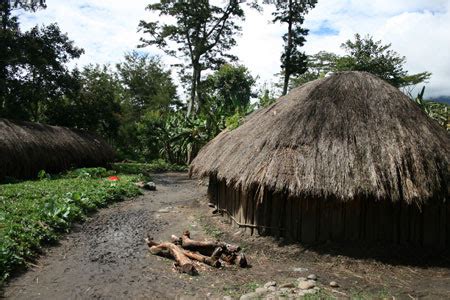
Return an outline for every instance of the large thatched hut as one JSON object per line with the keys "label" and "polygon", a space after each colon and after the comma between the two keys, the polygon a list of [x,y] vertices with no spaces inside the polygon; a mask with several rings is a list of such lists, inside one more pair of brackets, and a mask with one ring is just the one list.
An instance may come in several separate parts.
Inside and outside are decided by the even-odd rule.
{"label": "large thatched hut", "polygon": [[209,177],[209,196],[222,212],[227,212],[236,223],[258,233],[277,235],[304,242],[359,240],[373,242],[404,243],[422,245],[450,246],[450,215],[449,182],[450,138],[446,131],[425,115],[417,105],[396,88],[373,75],[363,72],[343,72],[302,85],[268,107],[259,110],[248,116],[241,126],[233,130],[225,130],[203,148],[192,163],[191,172]]}
{"label": "large thatched hut", "polygon": [[70,129],[63,127],[49,126],[36,123],[15,121],[0,119],[0,181],[6,177],[21,178],[35,178],[40,170],[44,170],[47,172],[58,172],[66,170],[73,167],[84,167],[103,166],[112,161],[114,157],[114,151],[106,142],[97,136],[85,131]]}

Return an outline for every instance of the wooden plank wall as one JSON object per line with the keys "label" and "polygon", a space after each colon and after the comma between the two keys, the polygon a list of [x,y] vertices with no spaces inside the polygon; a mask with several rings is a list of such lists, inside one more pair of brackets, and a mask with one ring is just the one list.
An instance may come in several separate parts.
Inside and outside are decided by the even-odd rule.
{"label": "wooden plank wall", "polygon": [[343,202],[337,199],[303,198],[290,197],[284,193],[272,193],[264,188],[251,188],[244,191],[241,187],[235,188],[227,185],[225,181],[218,180],[212,175],[209,182],[208,192],[211,202],[230,213],[238,223],[261,226],[257,228],[248,228],[244,230],[252,234],[269,235],[307,243],[312,243],[328,241],[352,241],[385,242],[399,244],[425,246],[434,246],[438,248],[450,247],[450,202],[427,206],[420,210],[413,205],[408,205],[404,203],[393,203],[389,201],[377,201],[366,199],[357,199],[347,202]]}

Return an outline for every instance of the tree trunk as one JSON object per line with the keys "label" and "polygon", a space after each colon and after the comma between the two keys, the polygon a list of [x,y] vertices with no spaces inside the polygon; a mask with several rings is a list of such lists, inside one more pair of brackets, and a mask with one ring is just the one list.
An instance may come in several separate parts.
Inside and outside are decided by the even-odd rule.
{"label": "tree trunk", "polygon": [[191,91],[190,98],[188,104],[187,113],[186,118],[190,118],[193,111],[194,104],[197,91],[197,67],[193,62],[193,72],[191,82]]}
{"label": "tree trunk", "polygon": [[197,75],[196,80],[196,97],[194,102],[195,112],[197,114],[198,114],[200,110],[203,103],[203,99],[201,94],[200,94],[198,90],[199,90],[201,82],[201,72],[202,70],[200,66],[199,68],[196,75]]}
{"label": "tree trunk", "polygon": [[288,25],[287,42],[285,59],[284,64],[284,81],[282,94],[283,96],[287,94],[289,83],[291,72],[291,62],[292,40],[292,20],[291,16],[292,12],[292,0],[289,0],[289,13],[288,11],[289,16]]}

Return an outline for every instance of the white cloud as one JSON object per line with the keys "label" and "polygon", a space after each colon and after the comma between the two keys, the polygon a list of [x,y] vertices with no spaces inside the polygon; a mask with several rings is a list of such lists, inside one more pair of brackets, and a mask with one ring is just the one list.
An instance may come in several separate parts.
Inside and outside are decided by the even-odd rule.
{"label": "white cloud", "polygon": [[[354,33],[370,34],[386,43],[391,43],[394,50],[407,57],[407,69],[412,72],[431,71],[433,75],[427,87],[427,94],[432,96],[450,94],[450,35],[448,31],[450,27],[450,0],[378,0],[319,0],[318,6],[307,15],[305,26],[312,30],[304,49],[309,54],[324,50],[341,53],[340,44],[353,37]],[[135,49],[142,34],[137,32],[139,20],[156,17],[145,10],[148,0],[119,1],[107,0],[47,0],[48,9],[32,14],[22,14],[21,21],[26,28],[37,24],[57,22],[75,43],[86,50],[86,54],[78,61],[79,66],[89,63],[115,63],[121,60],[124,52]],[[282,46],[281,36],[285,29],[278,24],[270,24],[272,6],[265,6],[264,14],[260,14],[252,10],[247,10],[242,34],[238,39],[238,46],[231,51],[251,70],[253,75],[259,76],[261,82],[274,80],[274,74],[279,72]],[[155,49],[145,48],[152,53],[162,53]],[[173,63],[173,59],[165,59],[166,63]]]}

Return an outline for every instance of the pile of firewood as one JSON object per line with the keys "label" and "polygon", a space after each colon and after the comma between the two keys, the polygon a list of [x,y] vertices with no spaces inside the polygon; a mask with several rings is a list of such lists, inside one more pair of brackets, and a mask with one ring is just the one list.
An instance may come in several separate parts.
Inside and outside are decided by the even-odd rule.
{"label": "pile of firewood", "polygon": [[158,243],[154,242],[152,238],[145,239],[151,253],[157,255],[173,259],[175,260],[174,266],[178,271],[192,275],[194,275],[198,273],[194,265],[193,260],[206,264],[213,267],[219,268],[228,264],[235,264],[243,268],[247,267],[248,263],[244,254],[240,252],[240,248],[239,246],[217,241],[199,241],[191,239],[189,231],[185,231],[181,237],[178,237],[174,235],[171,236],[171,242],[166,242]]}

